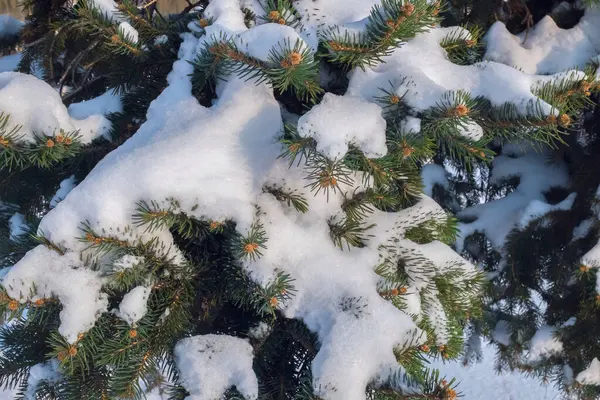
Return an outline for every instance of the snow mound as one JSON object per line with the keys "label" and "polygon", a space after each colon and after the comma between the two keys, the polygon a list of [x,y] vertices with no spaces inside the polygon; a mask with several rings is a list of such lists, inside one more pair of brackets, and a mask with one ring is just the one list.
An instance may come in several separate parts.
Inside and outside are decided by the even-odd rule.
{"label": "snow mound", "polygon": [[[563,79],[581,80],[584,76],[583,72],[570,71],[548,76],[526,74],[507,65],[490,61],[464,66],[455,64],[449,61],[446,51],[439,44],[448,35],[470,37],[470,33],[459,26],[451,28],[436,28],[418,35],[413,39],[394,50],[390,56],[384,58],[384,62],[373,67],[369,67],[364,70],[356,69],[350,73],[350,82],[347,94],[362,97],[371,101],[382,94],[380,88],[396,93],[410,106],[418,110],[424,110],[436,105],[447,92],[463,90],[470,93],[473,97],[482,96],[489,100],[495,106],[499,106],[507,102],[514,103],[520,113],[526,114],[530,112],[530,107],[533,102],[539,102],[541,110],[547,115],[557,112],[551,106],[533,95],[532,90],[543,83],[559,81]],[[478,137],[477,129],[466,132],[467,136]]]}
{"label": "snow mound", "polygon": [[203,335],[182,339],[176,346],[174,352],[180,376],[181,383],[190,394],[185,400],[211,400],[220,399],[226,390],[234,386],[246,399],[253,400],[258,398],[258,382],[252,368],[253,358],[253,350],[251,345],[245,340],[225,335]]}
{"label": "snow mound", "polygon": [[544,325],[538,329],[532,338],[529,349],[528,360],[531,362],[536,362],[546,357],[559,353],[563,350],[563,345],[561,341],[555,337],[555,328],[547,325]]}
{"label": "snow mound", "polygon": [[[28,252],[16,266],[10,269],[3,279],[2,284],[10,297],[23,303],[36,300],[57,297],[62,305],[60,316],[61,324],[58,330],[61,335],[71,343],[75,342],[79,334],[85,332],[93,326],[98,316],[107,310],[108,302],[106,294],[101,292],[103,281],[97,272],[85,268],[79,253],[68,252],[61,256],[56,251],[40,246]],[[39,271],[41,266],[44,272]]]}
{"label": "snow mound", "polygon": [[600,385],[600,362],[598,358],[594,358],[588,367],[588,368],[576,375],[576,381],[582,384],[591,385]]}
{"label": "snow mound", "polygon": [[348,150],[348,145],[353,144],[360,148],[367,157],[372,158],[382,157],[387,154],[386,139],[386,122],[382,115],[382,109],[377,105],[358,98],[347,96],[339,96],[330,93],[326,93],[321,103],[317,105],[299,119],[298,126],[298,133],[304,137],[313,137],[317,142],[317,150],[331,159],[336,159],[344,156]]}
{"label": "snow mound", "polygon": [[97,137],[106,134],[110,127],[110,122],[101,114],[111,111],[116,111],[120,105],[120,101],[110,98],[110,104],[106,104],[107,98],[90,102],[94,105],[94,108],[75,104],[70,107],[75,115],[70,115],[67,109],[63,104],[58,92],[45,82],[30,75],[14,72],[0,73],[0,112],[10,115],[8,130],[15,126],[21,126],[19,133],[25,141],[33,142],[36,134],[45,134],[50,136],[58,133],[62,130],[67,132],[74,131],[79,131],[82,143],[88,143]]}
{"label": "snow mound", "polygon": [[577,25],[570,29],[560,29],[550,16],[546,16],[527,32],[512,36],[503,23],[497,22],[491,27],[485,38],[486,50],[485,59],[496,61],[520,69],[527,74],[549,74],[574,68],[584,68],[592,59],[600,54],[600,7],[594,6],[586,10],[585,14]]}
{"label": "snow mound", "polygon": [[134,326],[138,321],[144,317],[147,312],[147,302],[151,292],[151,288],[141,286],[137,286],[126,294],[120,303],[118,312],[116,314],[122,319],[126,321],[129,325]]}

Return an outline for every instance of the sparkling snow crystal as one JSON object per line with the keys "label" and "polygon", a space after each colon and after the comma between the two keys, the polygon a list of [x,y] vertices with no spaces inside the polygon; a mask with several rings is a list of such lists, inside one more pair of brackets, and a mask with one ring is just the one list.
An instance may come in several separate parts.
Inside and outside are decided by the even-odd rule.
{"label": "sparkling snow crystal", "polygon": [[226,390],[234,386],[247,400],[255,400],[258,396],[258,382],[252,368],[253,358],[252,346],[245,340],[225,335],[204,335],[187,338],[180,341],[175,348],[175,355],[182,384],[190,394],[185,400],[216,400],[221,399]]}

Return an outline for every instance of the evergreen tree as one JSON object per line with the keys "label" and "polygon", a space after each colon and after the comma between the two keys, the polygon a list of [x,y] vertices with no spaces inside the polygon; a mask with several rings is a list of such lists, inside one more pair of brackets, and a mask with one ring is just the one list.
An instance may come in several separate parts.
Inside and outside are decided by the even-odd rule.
{"label": "evergreen tree", "polygon": [[[1,251],[4,268],[0,306],[9,323],[0,330],[0,385],[19,388],[18,398],[57,399],[121,399],[158,395],[171,399],[455,399],[459,393],[454,381],[427,367],[427,356],[454,359],[462,355],[464,330],[480,330],[496,311],[494,300],[482,314],[483,273],[450,249],[460,226],[431,196],[454,212],[463,195],[450,202],[436,183],[446,186],[442,164],[472,184],[496,154],[520,156],[510,143],[525,142],[540,155],[542,146],[561,144],[599,88],[594,66],[549,77],[520,71],[503,59],[483,63],[485,18],[455,17],[465,2],[447,7],[439,2],[383,0],[380,5],[331,3],[325,6],[311,0],[244,2],[221,0],[191,2],[179,15],[163,15],[153,2],[81,0],[23,2],[30,13],[20,34],[5,46],[21,49],[18,73],[0,73],[0,148],[2,218],[7,229]],[[497,24],[487,42],[491,57]],[[466,28],[436,26],[470,21]],[[474,190],[463,196],[472,203],[479,194]],[[594,15],[591,4],[584,16]]]}
{"label": "evergreen tree", "polygon": [[[596,333],[600,309],[596,277],[597,258],[594,251],[597,240],[596,191],[600,183],[596,176],[595,154],[598,138],[597,84],[591,82],[576,85],[566,82],[560,86],[541,88],[541,96],[565,113],[561,138],[540,147],[524,141],[494,142],[493,149],[499,154],[490,165],[453,174],[440,198],[456,201],[451,205],[461,219],[458,248],[465,249],[463,255],[486,268],[491,285],[486,293],[484,318],[470,326],[471,334],[464,361],[468,363],[476,359],[482,335],[498,346],[497,369],[501,371],[517,369],[547,381],[552,381],[574,399],[596,399],[600,394],[600,377],[597,360],[600,350]],[[508,21],[492,25],[486,37],[486,59],[507,63],[526,72],[547,74],[558,73],[567,67],[577,67],[595,73],[600,50],[598,38],[599,9],[590,1],[586,5],[565,3],[542,5],[528,1],[529,26],[520,28]],[[579,35],[587,39],[580,41],[574,39]],[[553,43],[546,39],[555,34]]]}

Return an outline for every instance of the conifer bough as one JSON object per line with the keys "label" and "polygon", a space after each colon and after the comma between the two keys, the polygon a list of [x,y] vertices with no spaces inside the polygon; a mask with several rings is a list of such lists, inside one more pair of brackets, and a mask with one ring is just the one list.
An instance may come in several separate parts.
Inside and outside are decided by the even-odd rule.
{"label": "conifer bough", "polygon": [[[440,2],[386,0],[372,9],[356,2],[349,15],[370,15],[363,20],[338,20],[334,9],[315,19],[319,5],[310,1],[270,1],[242,10],[234,0],[211,0],[172,17],[128,1],[88,0],[34,5],[23,29],[25,46],[18,72],[0,74],[16,94],[36,86],[49,94],[29,101],[28,112],[21,112],[22,104],[1,103],[0,167],[10,179],[3,182],[1,217],[7,220],[18,210],[26,220],[20,232],[14,226],[2,250],[3,265],[10,266],[1,284],[0,307],[10,322],[0,330],[0,385],[17,388],[20,398],[77,399],[163,398],[200,400],[227,399],[455,399],[461,393],[454,380],[428,367],[428,356],[454,360],[462,354],[465,329],[482,319],[483,272],[451,249],[458,230],[457,221],[433,199],[433,184],[425,166],[441,161],[471,171],[494,158],[493,141],[520,140],[556,144],[598,87],[594,68],[553,76],[529,75],[498,62],[476,63],[481,58],[480,31],[437,27],[443,12]],[[55,124],[33,124],[38,113]],[[72,189],[52,202],[57,187]],[[75,122],[87,118],[86,132]],[[40,79],[24,74],[34,72],[41,67]]]}

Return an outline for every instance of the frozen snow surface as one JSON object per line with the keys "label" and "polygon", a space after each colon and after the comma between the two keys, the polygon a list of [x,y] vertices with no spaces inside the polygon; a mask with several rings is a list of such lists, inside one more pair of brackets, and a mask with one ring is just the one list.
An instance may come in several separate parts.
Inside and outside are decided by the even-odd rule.
{"label": "frozen snow surface", "polygon": [[258,381],[252,369],[253,357],[253,348],[246,340],[225,335],[204,335],[202,336],[195,336],[181,340],[176,346],[174,351],[178,368],[180,373],[180,379],[182,384],[190,394],[185,400],[219,400],[226,391],[233,386],[248,400],[255,400],[258,396]]}
{"label": "frozen snow surface", "polygon": [[594,6],[586,10],[584,15],[576,26],[570,29],[560,29],[550,16],[545,17],[526,33],[524,32],[518,35],[512,35],[501,22],[497,22],[491,27],[486,36],[486,50],[485,59],[496,61],[518,68],[529,74],[549,74],[573,68],[583,68],[594,58],[600,54],[600,7]]}

